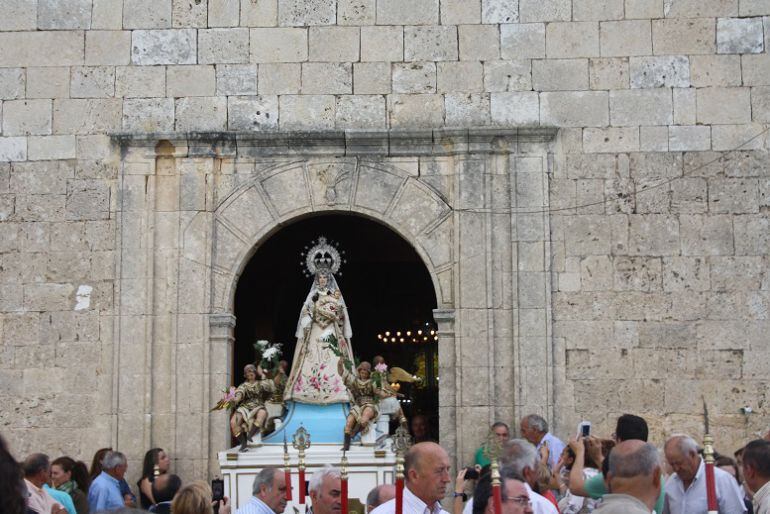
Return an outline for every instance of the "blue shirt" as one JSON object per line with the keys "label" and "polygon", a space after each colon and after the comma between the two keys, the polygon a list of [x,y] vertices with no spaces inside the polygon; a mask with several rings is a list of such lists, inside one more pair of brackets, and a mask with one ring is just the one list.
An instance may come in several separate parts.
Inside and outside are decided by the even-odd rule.
{"label": "blue shirt", "polygon": [[536,448],[539,451],[545,442],[548,442],[549,455],[547,464],[550,470],[555,469],[558,462],[565,447],[565,444],[559,439],[549,432],[546,433],[538,444]]}
{"label": "blue shirt", "polygon": [[74,503],[71,497],[68,493],[54,489],[48,486],[48,484],[44,484],[43,487],[55,501],[61,504],[68,512],[68,514],[77,514],[74,505]]}
{"label": "blue shirt", "polygon": [[124,500],[120,488],[120,481],[103,471],[94,480],[91,484],[88,494],[88,500],[90,512],[96,512],[104,510],[115,510],[125,507]]}
{"label": "blue shirt", "polygon": [[256,497],[252,496],[246,504],[237,509],[236,514],[275,514],[273,510],[266,504]]}

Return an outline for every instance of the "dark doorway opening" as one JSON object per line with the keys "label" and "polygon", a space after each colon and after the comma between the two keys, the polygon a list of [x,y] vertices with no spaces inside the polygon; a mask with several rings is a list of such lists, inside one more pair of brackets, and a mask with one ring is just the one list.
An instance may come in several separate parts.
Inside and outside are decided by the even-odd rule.
{"label": "dark doorway opening", "polygon": [[432,310],[436,308],[436,296],[430,276],[422,260],[409,243],[384,225],[358,215],[342,214],[325,214],[301,219],[280,229],[260,246],[245,268],[238,282],[235,297],[234,386],[242,381],[241,370],[255,359],[253,343],[259,339],[282,343],[283,358],[292,361],[296,341],[294,336],[301,306],[310,288],[312,279],[305,276],[301,255],[307,245],[321,236],[337,242],[346,260],[335,277],[346,302],[353,333],[352,344],[356,357],[370,361],[376,355],[384,356],[389,366],[397,366],[426,378],[420,386],[406,384],[401,386],[402,406],[406,415],[425,414],[429,419],[433,438],[437,439],[438,407],[437,342],[431,332],[435,327]]}

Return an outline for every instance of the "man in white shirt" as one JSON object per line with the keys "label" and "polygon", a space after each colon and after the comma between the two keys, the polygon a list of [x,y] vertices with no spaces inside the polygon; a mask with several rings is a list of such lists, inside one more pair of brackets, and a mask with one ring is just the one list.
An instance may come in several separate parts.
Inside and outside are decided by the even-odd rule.
{"label": "man in white shirt", "polygon": [[[675,473],[670,476],[665,484],[665,498],[663,514],[703,514],[708,513],[705,468],[705,464],[699,454],[697,442],[689,436],[680,434],[673,436],[666,441],[665,448],[666,459]],[[719,468],[714,468],[714,474],[719,514],[740,514],[746,511],[741,490],[735,478]]]}
{"label": "man in white shirt", "polygon": [[540,453],[544,446],[546,447],[548,452],[547,464],[550,470],[554,470],[565,447],[565,443],[549,432],[547,421],[539,415],[531,414],[522,418],[520,424],[521,436],[528,441],[536,446],[536,450]]}
{"label": "man in white shirt", "polygon": [[742,462],[743,474],[747,485],[754,494],[753,498],[754,514],[770,514],[770,441],[762,439],[758,439],[747,444],[743,451]]}
{"label": "man in white shirt", "polygon": [[285,475],[283,471],[276,467],[267,467],[258,472],[254,480],[252,490],[253,495],[248,502],[239,508],[235,514],[282,514],[286,507],[286,488]]}
{"label": "man in white shirt", "polygon": [[[441,508],[440,502],[446,495],[448,485],[452,480],[450,476],[450,465],[448,453],[436,443],[428,442],[422,442],[412,446],[405,456],[405,485],[403,493],[403,514],[449,514]],[[392,514],[396,512],[395,499],[384,503],[372,511],[371,514]]]}

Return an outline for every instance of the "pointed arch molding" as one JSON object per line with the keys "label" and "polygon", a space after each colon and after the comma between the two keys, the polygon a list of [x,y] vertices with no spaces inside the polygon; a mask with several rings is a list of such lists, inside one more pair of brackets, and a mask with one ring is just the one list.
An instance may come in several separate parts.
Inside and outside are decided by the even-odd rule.
{"label": "pointed arch molding", "polygon": [[[116,211],[119,247],[117,266],[114,377],[115,445],[138,453],[151,446],[169,447],[182,459],[217,472],[216,452],[227,442],[227,425],[206,412],[231,378],[235,288],[243,268],[260,245],[283,226],[301,217],[326,212],[351,213],[378,221],[396,232],[415,248],[432,277],[437,301],[436,319],[439,324],[440,437],[460,460],[468,460],[483,434],[469,433],[468,425],[479,426],[478,419],[511,419],[520,410],[551,414],[554,396],[550,335],[549,228],[547,215],[531,215],[532,207],[548,206],[547,183],[554,128],[486,129],[242,134],[238,133],[117,135],[112,138],[122,152]],[[520,243],[526,244],[529,256],[538,244],[547,252],[540,265],[521,261]],[[543,359],[535,362],[526,353],[534,348]],[[490,381],[477,381],[480,372],[490,375]],[[531,214],[516,215],[519,207]]]}

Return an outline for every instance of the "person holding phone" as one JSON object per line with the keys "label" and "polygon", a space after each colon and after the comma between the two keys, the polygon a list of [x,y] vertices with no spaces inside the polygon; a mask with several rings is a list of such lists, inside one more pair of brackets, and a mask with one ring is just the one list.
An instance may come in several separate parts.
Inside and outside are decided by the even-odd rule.
{"label": "person holding phone", "polygon": [[551,471],[555,468],[564,449],[565,443],[549,432],[548,423],[544,418],[536,414],[530,414],[522,418],[520,425],[521,433],[522,437],[534,445],[543,460]]}

